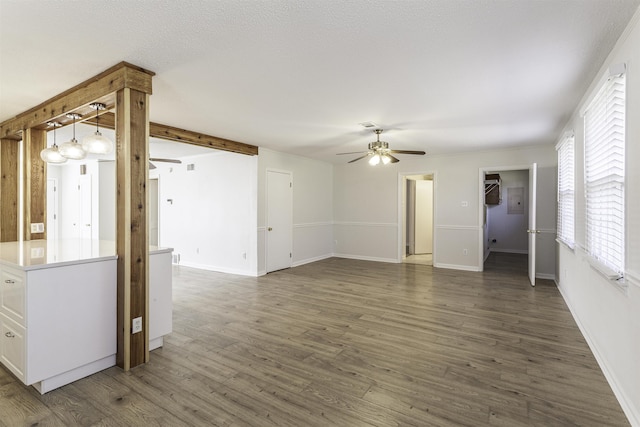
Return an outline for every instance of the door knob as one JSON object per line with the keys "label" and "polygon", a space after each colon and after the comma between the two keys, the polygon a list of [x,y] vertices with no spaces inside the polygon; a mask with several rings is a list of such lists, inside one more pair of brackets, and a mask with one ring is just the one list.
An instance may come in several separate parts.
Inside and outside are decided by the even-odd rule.
{"label": "door knob", "polygon": [[268,227],[268,231],[272,231],[272,227]]}

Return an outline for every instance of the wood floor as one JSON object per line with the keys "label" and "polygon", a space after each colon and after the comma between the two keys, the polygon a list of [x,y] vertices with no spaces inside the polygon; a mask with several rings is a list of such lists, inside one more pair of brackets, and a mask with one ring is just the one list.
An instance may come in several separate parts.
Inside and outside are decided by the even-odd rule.
{"label": "wood floor", "polygon": [[185,426],[441,426],[528,425],[551,426],[623,426],[629,424],[556,288],[551,281],[540,281],[536,288],[529,287],[521,257],[496,254],[487,261],[485,273],[454,271],[413,264],[388,264],[334,258],[254,278],[174,267],[174,330],[163,348],[152,352],[150,363],[126,373],[115,367],[41,396],[0,368],[0,426],[38,425],[43,426]]}

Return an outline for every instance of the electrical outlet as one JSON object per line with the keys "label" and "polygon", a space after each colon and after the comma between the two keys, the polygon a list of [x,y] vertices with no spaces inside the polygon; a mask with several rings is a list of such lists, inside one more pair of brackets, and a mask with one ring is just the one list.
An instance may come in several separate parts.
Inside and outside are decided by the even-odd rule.
{"label": "electrical outlet", "polygon": [[44,223],[31,223],[31,233],[43,233],[45,229],[44,227]]}
{"label": "electrical outlet", "polygon": [[132,334],[138,333],[142,331],[142,317],[137,317],[132,320]]}
{"label": "electrical outlet", "polygon": [[464,256],[468,255],[468,249],[464,248],[466,249],[463,249],[463,255],[466,255]]}

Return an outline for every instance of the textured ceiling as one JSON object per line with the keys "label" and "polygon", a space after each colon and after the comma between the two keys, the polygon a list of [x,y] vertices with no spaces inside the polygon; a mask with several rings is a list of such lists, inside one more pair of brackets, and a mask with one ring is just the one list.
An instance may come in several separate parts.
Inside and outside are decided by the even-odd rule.
{"label": "textured ceiling", "polygon": [[336,162],[349,160],[336,152],[362,150],[375,136],[357,124],[369,120],[388,130],[382,137],[394,148],[424,150],[431,154],[514,146],[553,143],[637,8],[640,0],[432,0],[410,1],[359,0],[236,1],[173,0],[135,1],[126,0],[96,1],[0,0],[0,121],[6,120],[124,60],[155,72],[150,111],[152,121],[295,154]]}

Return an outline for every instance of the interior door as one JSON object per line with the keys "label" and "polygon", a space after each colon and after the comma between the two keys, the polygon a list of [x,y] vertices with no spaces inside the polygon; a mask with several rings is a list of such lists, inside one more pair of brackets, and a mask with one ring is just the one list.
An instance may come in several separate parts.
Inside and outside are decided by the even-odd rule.
{"label": "interior door", "polygon": [[158,185],[158,178],[149,179],[149,185],[148,189],[149,195],[149,245],[159,246],[159,213],[158,204],[159,200]]}
{"label": "interior door", "polygon": [[47,178],[47,216],[46,235],[48,240],[56,241],[58,237],[58,213],[57,180],[53,178]]}
{"label": "interior door", "polygon": [[267,178],[266,182],[267,186],[266,197],[267,214],[266,221],[267,228],[266,235],[266,267],[267,273],[291,267],[292,259],[292,215],[293,207],[292,184],[292,174],[289,172],[277,171],[267,171]]}
{"label": "interior door", "polygon": [[79,223],[80,237],[83,239],[92,239],[92,196],[91,175],[81,175],[79,181]]}
{"label": "interior door", "polygon": [[536,239],[538,231],[536,221],[536,210],[537,188],[537,164],[533,163],[529,170],[529,229],[527,230],[528,234],[528,274],[531,286],[535,286],[536,269]]}

